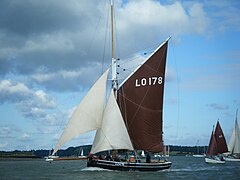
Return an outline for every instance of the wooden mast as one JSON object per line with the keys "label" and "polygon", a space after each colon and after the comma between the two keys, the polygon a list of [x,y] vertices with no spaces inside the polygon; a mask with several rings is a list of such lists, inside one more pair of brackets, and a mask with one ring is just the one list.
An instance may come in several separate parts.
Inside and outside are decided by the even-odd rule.
{"label": "wooden mast", "polygon": [[112,37],[111,41],[112,43],[111,42],[112,46],[112,58],[114,58],[114,26],[113,11],[113,1],[111,0],[111,37],[112,35],[111,39]]}
{"label": "wooden mast", "polygon": [[117,63],[115,58],[114,57],[114,9],[113,0],[111,0],[111,32],[112,40],[111,38],[112,46],[112,87],[114,92],[115,98],[116,96],[116,92],[118,87],[117,76],[117,66],[116,62]]}

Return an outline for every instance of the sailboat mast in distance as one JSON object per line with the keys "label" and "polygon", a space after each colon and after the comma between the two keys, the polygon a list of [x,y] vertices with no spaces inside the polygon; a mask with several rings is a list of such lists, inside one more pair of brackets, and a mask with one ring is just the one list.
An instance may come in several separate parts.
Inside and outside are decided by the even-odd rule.
{"label": "sailboat mast in distance", "polygon": [[233,130],[232,135],[230,139],[230,141],[228,147],[229,150],[231,154],[239,154],[240,157],[240,132],[237,119],[238,119],[238,110],[237,108],[236,114],[235,125]]}

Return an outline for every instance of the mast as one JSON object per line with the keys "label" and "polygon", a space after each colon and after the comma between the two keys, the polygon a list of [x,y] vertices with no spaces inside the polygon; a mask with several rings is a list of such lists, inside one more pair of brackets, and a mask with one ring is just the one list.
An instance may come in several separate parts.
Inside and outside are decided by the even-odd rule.
{"label": "mast", "polygon": [[237,120],[238,112],[238,108],[236,111],[236,122]]}
{"label": "mast", "polygon": [[114,92],[115,97],[116,96],[116,92],[118,87],[117,72],[117,66],[116,62],[117,63],[115,58],[114,57],[114,9],[113,0],[111,0],[111,31],[112,41],[111,39],[112,47],[112,88]]}

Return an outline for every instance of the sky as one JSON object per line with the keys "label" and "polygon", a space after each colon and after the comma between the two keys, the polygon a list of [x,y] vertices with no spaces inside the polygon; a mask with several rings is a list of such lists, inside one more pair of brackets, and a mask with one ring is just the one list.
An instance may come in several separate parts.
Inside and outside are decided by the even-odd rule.
{"label": "sky", "polygon": [[[89,89],[111,63],[110,37],[109,22],[109,0],[50,0],[46,1],[22,0],[0,0],[0,151],[23,150],[50,149],[55,146],[71,114]],[[208,145],[213,126],[219,120],[228,143],[229,141],[236,116],[236,109],[240,109],[240,19],[239,14],[240,2],[236,0],[221,1],[215,0],[189,0],[185,1],[165,0],[115,0],[115,57],[120,59],[121,68],[127,69],[130,73],[144,57],[149,55],[154,49],[170,36],[167,61],[167,78],[165,86],[163,117],[164,121],[164,143],[172,145],[192,146],[199,145]],[[93,142],[94,131],[79,137],[66,144],[63,148],[88,144]]]}

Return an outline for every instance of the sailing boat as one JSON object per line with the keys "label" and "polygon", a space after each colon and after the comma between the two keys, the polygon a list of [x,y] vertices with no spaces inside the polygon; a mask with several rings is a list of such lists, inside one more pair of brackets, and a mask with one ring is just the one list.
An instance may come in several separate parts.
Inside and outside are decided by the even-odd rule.
{"label": "sailing boat", "polygon": [[218,120],[216,125],[215,132],[213,129],[211,136],[211,137],[208,148],[207,152],[207,156],[205,158],[205,162],[208,163],[216,163],[220,164],[225,163],[225,161],[221,155],[221,154],[226,152],[228,151],[226,141],[221,127],[219,122]]}
{"label": "sailing boat", "polygon": [[205,154],[200,154],[199,145],[199,141],[198,139],[196,144],[197,150],[197,154],[193,154],[193,157],[205,157]]}
{"label": "sailing boat", "polygon": [[[162,125],[163,100],[166,62],[168,42],[170,37],[165,40],[145,61],[145,62],[126,78],[121,85],[118,85],[117,68],[117,61],[114,57],[114,39],[112,30],[112,87],[105,107],[104,103],[106,92],[106,85],[109,69],[106,70],[88,92],[74,112],[67,125],[60,139],[53,152],[53,155],[64,144],[73,138],[81,134],[94,130],[96,130],[95,136],[88,160],[87,167],[96,167],[113,170],[130,171],[156,171],[170,168],[172,163],[165,160],[161,160],[154,162],[150,162],[150,158],[147,162],[141,162],[137,158],[136,150],[142,150],[148,152],[147,159],[149,154],[162,152],[164,147],[162,135],[163,134]],[[124,150],[128,153],[136,156],[132,156],[128,159],[121,161],[117,158],[117,150]],[[108,153],[111,149],[114,153],[110,157],[109,153],[106,158],[98,157],[94,154],[101,152]],[[113,28],[113,3],[111,0],[111,19]]]}
{"label": "sailing boat", "polygon": [[87,156],[84,155],[83,148],[81,148],[81,152],[79,156],[78,157],[83,159],[87,159]]}
{"label": "sailing boat", "polygon": [[232,135],[230,139],[230,141],[228,145],[228,149],[230,153],[229,154],[227,157],[224,157],[226,161],[240,161],[240,133],[238,124],[237,119],[238,110],[237,109],[236,115],[235,126],[233,130]]}

